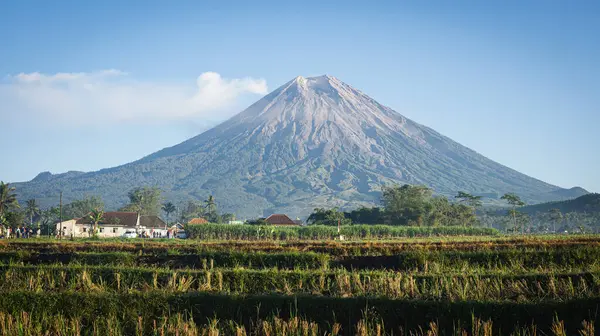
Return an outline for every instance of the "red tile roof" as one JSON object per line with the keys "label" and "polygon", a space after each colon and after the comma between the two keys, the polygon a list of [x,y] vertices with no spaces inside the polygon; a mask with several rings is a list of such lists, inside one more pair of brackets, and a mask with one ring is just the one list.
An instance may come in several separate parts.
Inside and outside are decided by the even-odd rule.
{"label": "red tile roof", "polygon": [[284,214],[274,214],[272,215],[271,215],[265,219],[269,224],[274,225],[299,225],[296,223],[286,215]]}
{"label": "red tile roof", "polygon": [[191,225],[200,224],[207,224],[209,223],[206,219],[202,218],[193,218],[187,223]]}

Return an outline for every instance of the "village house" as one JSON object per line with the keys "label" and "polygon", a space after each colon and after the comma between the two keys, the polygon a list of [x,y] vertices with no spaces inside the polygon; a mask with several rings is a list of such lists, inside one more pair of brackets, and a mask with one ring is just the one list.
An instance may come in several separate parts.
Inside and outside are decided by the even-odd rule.
{"label": "village house", "polygon": [[268,217],[264,220],[270,225],[283,226],[297,226],[302,224],[293,220],[286,215],[284,214],[273,214]]}
{"label": "village house", "polygon": [[[123,237],[126,232],[135,232],[138,236],[145,235],[150,238],[157,237],[166,238],[169,229],[164,221],[157,216],[141,216],[135,212],[105,212],[102,221],[98,223],[98,236],[102,238]],[[83,238],[92,236],[94,224],[88,217],[83,217],[56,223],[56,229],[58,233],[65,237],[70,237]]]}

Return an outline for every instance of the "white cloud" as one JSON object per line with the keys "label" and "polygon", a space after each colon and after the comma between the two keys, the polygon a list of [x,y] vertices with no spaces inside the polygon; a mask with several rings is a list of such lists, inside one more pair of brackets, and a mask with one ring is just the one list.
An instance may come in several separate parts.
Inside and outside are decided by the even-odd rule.
{"label": "white cloud", "polygon": [[234,106],[239,97],[246,94],[265,95],[268,91],[266,80],[251,78],[227,79],[214,72],[203,72],[197,79],[195,85],[180,85],[137,81],[127,74],[118,70],[112,69],[88,73],[58,73],[50,75],[36,72],[32,73],[22,73],[7,77],[0,85],[0,118],[25,119],[32,118],[36,120],[53,121],[76,125],[94,124],[119,121],[160,121],[177,119],[182,120],[197,120],[203,118],[214,118],[226,108]]}

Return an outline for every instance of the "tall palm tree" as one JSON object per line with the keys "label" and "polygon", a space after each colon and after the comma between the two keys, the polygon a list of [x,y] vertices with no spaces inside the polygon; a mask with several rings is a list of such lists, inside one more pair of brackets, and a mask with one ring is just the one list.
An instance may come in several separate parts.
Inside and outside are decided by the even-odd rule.
{"label": "tall palm tree", "polygon": [[15,188],[10,186],[10,183],[5,183],[2,181],[0,181],[0,215],[4,215],[7,212],[12,208],[18,208],[19,206],[17,201],[16,194],[14,194]]}
{"label": "tall palm tree", "polygon": [[97,228],[99,223],[104,220],[104,211],[100,209],[93,209],[88,217],[93,225],[93,230],[92,235],[95,236],[97,232]]}
{"label": "tall palm tree", "polygon": [[167,223],[168,223],[170,218],[170,214],[175,212],[176,210],[176,209],[175,205],[171,202],[166,202],[168,203],[163,204],[162,209],[166,214]]}
{"label": "tall palm tree", "polygon": [[30,226],[33,227],[33,217],[41,213],[39,208],[35,199],[31,199],[26,202],[25,214],[26,213],[30,218]]}
{"label": "tall palm tree", "polygon": [[216,219],[217,213],[217,209],[214,197],[210,195],[207,200],[204,201],[205,205],[206,217],[207,215],[209,221],[214,222]]}

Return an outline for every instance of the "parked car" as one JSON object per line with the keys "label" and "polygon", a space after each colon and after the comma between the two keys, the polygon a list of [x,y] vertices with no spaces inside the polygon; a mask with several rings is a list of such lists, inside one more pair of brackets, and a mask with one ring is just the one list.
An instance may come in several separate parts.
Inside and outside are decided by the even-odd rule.
{"label": "parked car", "polygon": [[124,239],[125,238],[135,238],[137,237],[137,233],[135,231],[131,231],[129,230],[127,231],[123,234]]}

